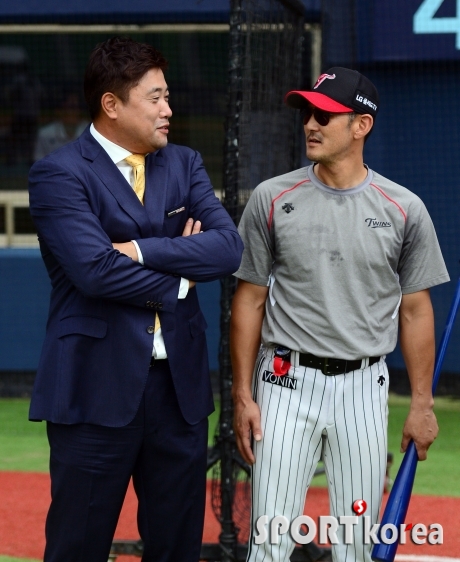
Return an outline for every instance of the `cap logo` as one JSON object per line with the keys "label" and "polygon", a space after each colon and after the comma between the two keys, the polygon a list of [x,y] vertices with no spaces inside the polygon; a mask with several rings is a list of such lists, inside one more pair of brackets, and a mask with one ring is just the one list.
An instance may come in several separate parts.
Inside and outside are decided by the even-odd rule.
{"label": "cap logo", "polygon": [[357,92],[355,99],[356,101],[365,106],[367,106],[375,111],[377,111],[377,105],[370,100],[364,95],[360,92]]}
{"label": "cap logo", "polygon": [[321,74],[318,78],[313,88],[313,89],[317,89],[324,80],[329,79],[335,79],[336,77],[336,75],[335,74],[331,75],[327,74]]}

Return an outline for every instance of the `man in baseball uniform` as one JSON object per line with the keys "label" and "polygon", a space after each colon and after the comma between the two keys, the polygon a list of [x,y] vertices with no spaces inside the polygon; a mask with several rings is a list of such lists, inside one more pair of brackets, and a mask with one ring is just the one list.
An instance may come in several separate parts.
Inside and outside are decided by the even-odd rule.
{"label": "man in baseball uniform", "polygon": [[[254,541],[258,518],[283,515],[290,522],[303,513],[305,497],[319,459],[324,460],[329,488],[331,516],[354,516],[352,505],[357,500],[365,500],[372,525],[377,522],[383,489],[387,456],[387,401],[389,380],[385,357],[396,345],[399,324],[400,341],[412,389],[411,407],[403,429],[402,450],[414,439],[419,459],[423,461],[438,431],[431,389],[435,350],[433,312],[428,288],[449,280],[433,226],[424,204],[416,195],[371,170],[363,162],[363,145],[372,128],[380,105],[377,89],[366,77],[352,70],[335,66],[319,77],[312,91],[290,91],[286,96],[286,104],[302,111],[308,159],[315,164],[263,182],[254,191],[243,214],[239,227],[245,246],[242,263],[236,274],[240,281],[233,301],[231,342],[234,377],[233,390],[237,444],[245,460],[253,465],[253,512],[248,561],[288,561],[294,545],[289,533],[282,534],[278,544]],[[337,545],[333,545],[333,559],[337,562],[370,562],[371,544],[363,544],[363,517],[358,518],[351,545],[339,525]]]}

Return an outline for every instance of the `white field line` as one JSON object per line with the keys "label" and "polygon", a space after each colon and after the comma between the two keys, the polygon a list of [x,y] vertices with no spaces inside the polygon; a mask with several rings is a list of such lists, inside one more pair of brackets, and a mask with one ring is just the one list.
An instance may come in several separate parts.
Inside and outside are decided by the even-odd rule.
{"label": "white field line", "polygon": [[396,562],[460,562],[460,558],[450,558],[446,556],[432,556],[429,554],[417,555],[419,554],[398,554],[394,557]]}

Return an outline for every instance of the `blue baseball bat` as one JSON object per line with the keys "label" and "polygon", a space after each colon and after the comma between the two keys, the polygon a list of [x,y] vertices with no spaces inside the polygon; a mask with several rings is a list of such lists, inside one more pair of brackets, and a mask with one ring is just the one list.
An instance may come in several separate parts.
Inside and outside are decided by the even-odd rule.
{"label": "blue baseball bat", "polygon": [[[394,482],[381,522],[380,530],[384,524],[394,524],[399,531],[401,525],[404,523],[408,508],[414,481],[418,458],[417,452],[413,441],[411,441],[408,446],[402,462]],[[460,278],[459,278],[447,321],[437,353],[433,378],[432,390],[434,395],[439,379],[442,365],[459,306],[460,300]],[[395,541],[390,544],[386,544],[383,542],[374,545],[371,555],[373,561],[378,562],[393,562],[399,541]],[[391,533],[389,530],[386,536],[391,537]]]}

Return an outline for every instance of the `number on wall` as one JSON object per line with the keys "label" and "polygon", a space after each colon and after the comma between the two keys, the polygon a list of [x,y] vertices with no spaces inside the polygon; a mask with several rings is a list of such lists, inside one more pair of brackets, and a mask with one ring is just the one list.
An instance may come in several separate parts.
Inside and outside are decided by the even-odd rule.
{"label": "number on wall", "polygon": [[413,30],[415,34],[433,33],[431,34],[456,33],[456,49],[460,49],[460,0],[456,0],[456,17],[434,17],[439,8],[443,4],[444,0],[424,0],[415,14],[413,20]]}

